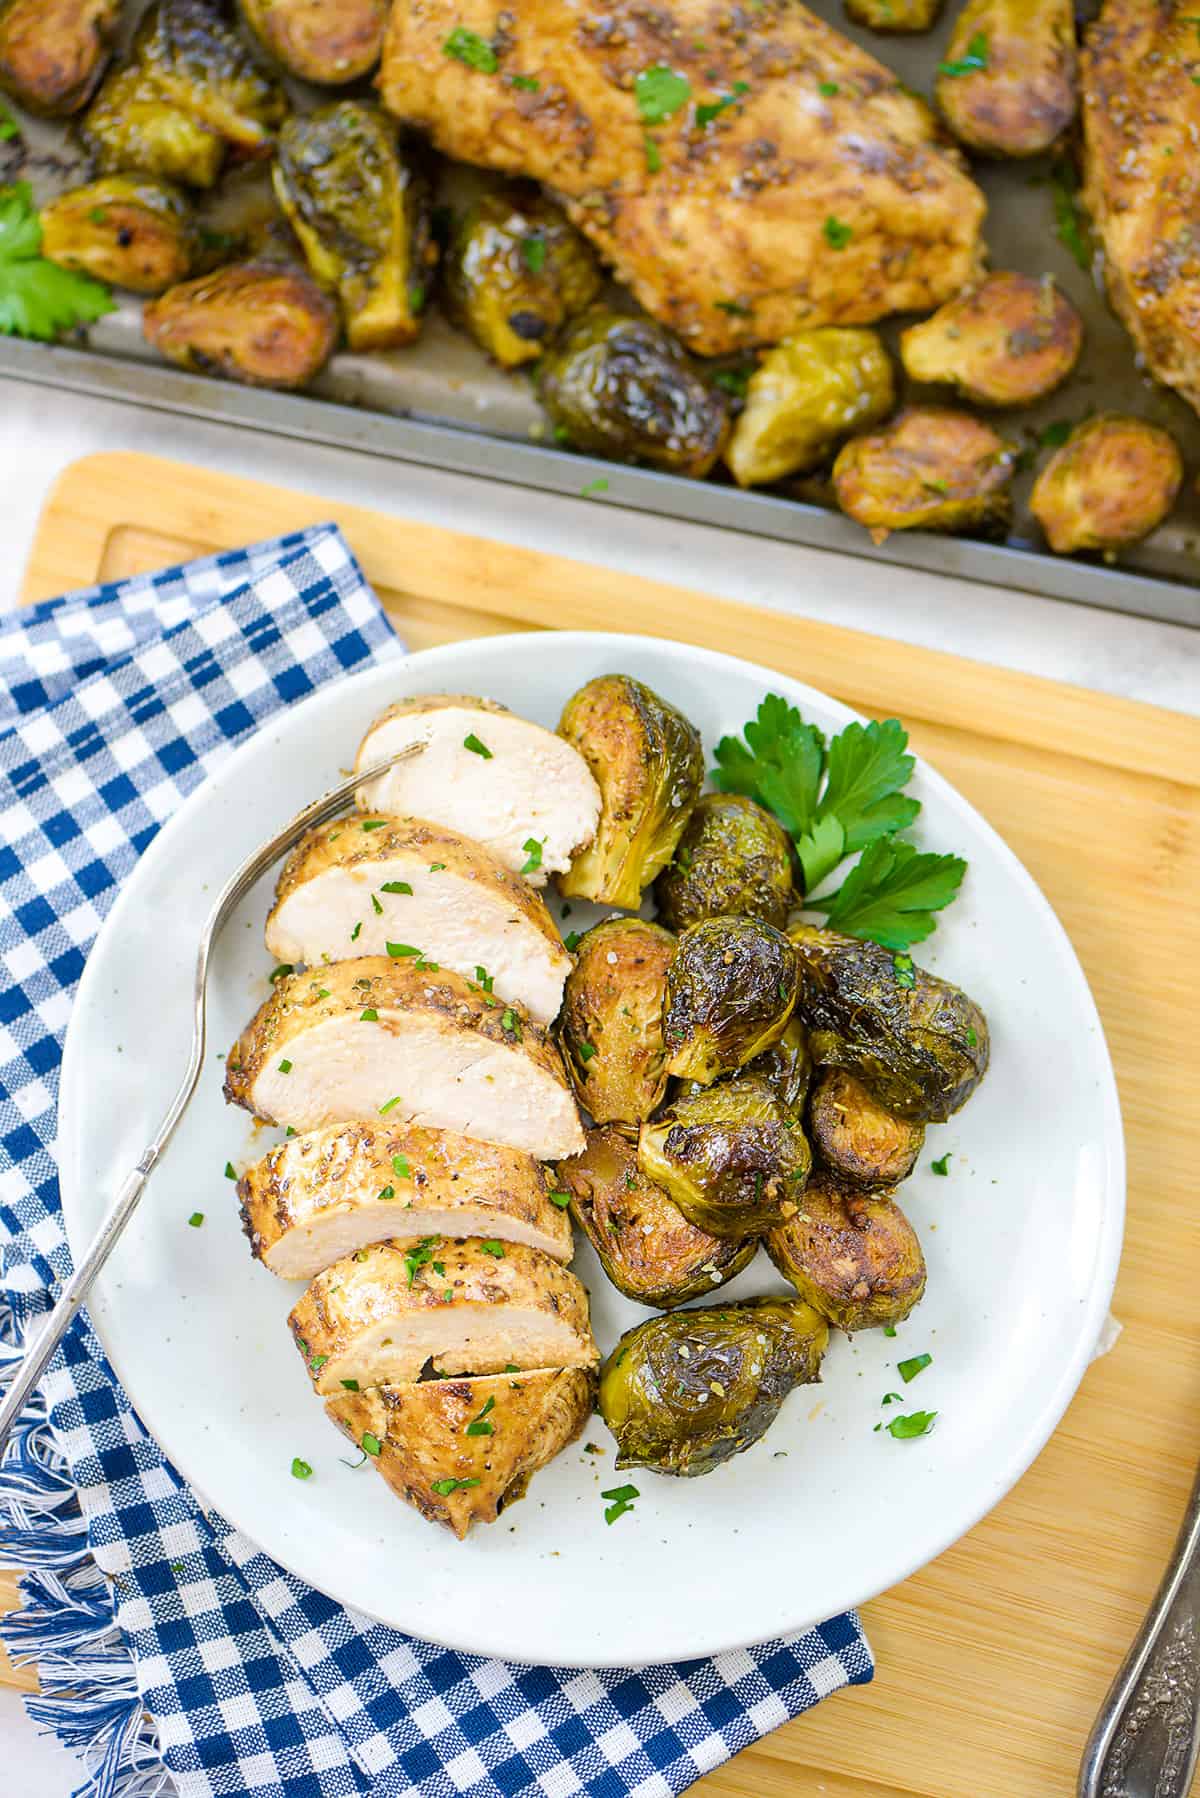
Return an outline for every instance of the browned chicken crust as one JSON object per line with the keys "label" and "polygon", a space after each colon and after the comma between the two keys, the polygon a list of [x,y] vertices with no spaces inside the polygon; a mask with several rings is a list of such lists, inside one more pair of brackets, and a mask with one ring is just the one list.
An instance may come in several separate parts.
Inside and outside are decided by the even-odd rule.
{"label": "browned chicken crust", "polygon": [[[758,5],[689,0],[658,7],[628,0],[595,10],[559,0],[517,0],[498,16],[491,0],[419,0],[392,8],[379,82],[385,104],[453,157],[544,181],[565,196],[571,215],[649,310],[701,355],[777,340],[804,325],[868,323],[896,310],[928,311],[970,282],[979,268],[985,201],[956,153],[937,141],[931,113],[888,70],[794,0],[761,0]],[[660,68],[687,79],[687,97],[666,116],[652,104],[646,78]],[[491,46],[495,70],[473,68],[445,48],[455,32],[471,32]]]}

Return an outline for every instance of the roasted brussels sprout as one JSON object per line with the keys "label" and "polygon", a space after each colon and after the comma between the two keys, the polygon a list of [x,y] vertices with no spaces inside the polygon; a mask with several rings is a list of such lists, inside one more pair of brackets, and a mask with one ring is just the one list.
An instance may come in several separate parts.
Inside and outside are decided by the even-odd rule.
{"label": "roasted brussels sprout", "polygon": [[561,1036],[566,1062],[579,1099],[597,1123],[618,1122],[636,1124],[649,1117],[664,1095],[667,1079],[662,1023],[667,968],[675,952],[675,938],[659,925],[635,918],[609,919],[586,932],[578,942],[576,963],[565,984]]}
{"label": "roasted brussels sprout", "polygon": [[1000,157],[1027,157],[1046,151],[1070,125],[1077,106],[1077,62],[1073,0],[968,0],[954,26],[936,84],[936,102],[955,137],[977,151]]}
{"label": "roasted brussels sprout", "polygon": [[67,191],[41,209],[42,253],[48,260],[116,286],[145,294],[156,294],[186,278],[198,253],[199,236],[190,207],[178,190],[148,177],[113,175]]}
{"label": "roasted brussels sprout", "polygon": [[630,676],[617,674],[594,678],[567,701],[557,732],[583,755],[600,789],[603,805],[595,838],[575,859],[558,884],[565,896],[585,898],[630,909],[639,907],[642,892],[670,860],[699,796],[704,777],[703,749],[698,732],[679,711]]}
{"label": "roasted brussels sprout", "polygon": [[82,124],[81,138],[100,170],[118,173],[129,169],[198,189],[210,188],[218,181],[227,146],[220,134],[192,113],[167,101],[144,70],[133,64],[113,71],[103,83]]}
{"label": "roasted brussels sprout", "polygon": [[791,934],[799,959],[797,1014],[808,1028],[810,1049],[816,1067],[842,1067],[854,1072],[877,1100],[898,1116],[919,1122],[944,1121],[964,1104],[984,1076],[989,1060],[989,1031],[982,1011],[961,990],[917,967],[897,966],[897,957],[886,947],[804,925]]}
{"label": "roasted brussels sprout", "polygon": [[395,127],[376,106],[345,99],[288,121],[281,134],[273,178],[276,195],[319,282],[338,291],[350,349],[362,351],[401,346],[414,340],[419,333],[433,250],[425,186],[400,158]]}
{"label": "roasted brussels sprout", "polygon": [[797,1215],[766,1237],[766,1246],[773,1263],[804,1299],[832,1323],[850,1334],[865,1328],[892,1326],[907,1316],[923,1295],[927,1275],[920,1243],[907,1218],[887,1193],[866,1193],[847,1186],[827,1171],[816,1171],[807,1186]]}
{"label": "roasted brussels sprout", "polygon": [[756,918],[726,916],[704,919],[683,931],[667,974],[667,997],[663,1020],[668,1073],[704,1085],[749,1063],[782,1036],[796,1000],[798,967],[795,953],[786,935]]}
{"label": "roasted brussels sprout", "polygon": [[354,81],[369,73],[379,59],[388,9],[384,0],[312,0],[241,0],[241,13],[256,38],[271,57],[294,76],[312,83],[335,86]]}
{"label": "roasted brussels sprout", "polygon": [[811,1096],[808,1118],[810,1140],[817,1160],[848,1186],[858,1189],[892,1188],[911,1174],[924,1141],[924,1124],[897,1116],[881,1105],[855,1076],[844,1068],[828,1068],[819,1078]]}
{"label": "roasted brussels sprout", "polygon": [[689,1310],[650,1319],[624,1334],[601,1369],[599,1409],[618,1446],[617,1467],[644,1467],[662,1474],[693,1477],[707,1473],[760,1440],[795,1386],[816,1381],[829,1336],[825,1321],[810,1305],[789,1299],[761,1297],[738,1304]]}
{"label": "roasted brussels sprout", "polygon": [[327,360],[338,338],[338,320],[335,304],[305,270],[280,263],[238,263],[173,288],[146,306],[143,316],[143,335],[165,358],[192,372],[224,375],[251,385],[284,388],[300,387],[313,378]]}
{"label": "roasted brussels sprout", "polygon": [[651,319],[626,317],[598,307],[581,316],[542,360],[538,374],[538,395],[559,437],[577,450],[703,478],[721,455],[730,426],[724,395],[710,387],[694,369],[676,338]]}
{"label": "roasted brussels sprout", "polygon": [[641,1304],[667,1310],[721,1286],[748,1265],[757,1251],[757,1237],[743,1241],[718,1239],[688,1221],[665,1192],[645,1177],[638,1167],[636,1147],[614,1127],[589,1130],[584,1153],[556,1166],[558,1185],[571,1195],[571,1214],[591,1242],[610,1280],[624,1295]]}
{"label": "roasted brussels sprout", "polygon": [[504,368],[536,360],[565,322],[588,306],[600,289],[601,275],[593,250],[560,209],[534,189],[513,186],[484,192],[456,223],[445,263],[445,290],[450,317]]}
{"label": "roasted brussels sprout", "polygon": [[724,458],[740,487],[763,485],[816,467],[852,431],[880,421],[894,408],[895,396],[891,362],[877,333],[867,328],[823,327],[802,331],[765,351],[748,384],[745,406],[736,422]]}
{"label": "roasted brussels sprout", "polygon": [[759,1076],[768,1083],[786,1107],[797,1115],[801,1115],[809,1093],[813,1070],[806,1029],[794,1012],[782,1036],[770,1047],[747,1065],[745,1074]]}
{"label": "roasted brussels sprout", "polygon": [[0,87],[33,113],[57,117],[72,114],[87,104],[103,73],[121,11],[121,0],[0,0]]}
{"label": "roasted brussels sprout", "polygon": [[798,1116],[761,1076],[743,1075],[706,1089],[683,1092],[661,1114],[641,1126],[637,1157],[644,1176],[663,1188],[691,1223],[719,1238],[738,1240],[769,1230],[796,1214],[811,1167],[811,1153]]}
{"label": "roasted brussels sprout", "polygon": [[245,155],[267,154],[272,147],[274,130],[282,123],[287,107],[281,87],[261,70],[251,52],[212,0],[158,0],[141,23],[134,42],[134,60],[165,101],[187,112]]}
{"label": "roasted brussels sprout", "polygon": [[1082,550],[1114,552],[1145,537],[1163,521],[1174,503],[1182,481],[1183,467],[1178,447],[1168,431],[1137,417],[1109,413],[1096,416],[1075,429],[1038,475],[1029,503],[1054,553],[1067,554]]}
{"label": "roasted brussels sprout", "polygon": [[987,277],[977,286],[945,304],[927,320],[902,333],[899,350],[907,374],[915,381],[953,384],[964,398],[979,405],[1001,407],[1029,404],[1049,394],[1066,379],[1078,360],[1084,336],[1079,314],[1049,276],[1037,277],[1002,271]]}
{"label": "roasted brussels sprout", "polygon": [[942,0],[845,0],[846,12],[853,21],[880,33],[917,33],[929,30],[936,21],[941,10]]}
{"label": "roasted brussels sprout", "polygon": [[841,449],[833,469],[833,486],[840,509],[868,529],[877,544],[895,530],[918,528],[931,531],[952,532],[981,529],[996,533],[1006,525],[1011,512],[1010,487],[1015,469],[1015,453],[988,424],[953,409],[921,406],[906,409],[880,431],[854,438]]}
{"label": "roasted brussels sprout", "polygon": [[692,812],[670,865],[659,876],[654,890],[660,919],[670,928],[678,931],[705,918],[728,914],[759,918],[779,929],[784,926],[794,897],[789,837],[777,820],[748,797],[737,794],[714,793],[702,796]]}

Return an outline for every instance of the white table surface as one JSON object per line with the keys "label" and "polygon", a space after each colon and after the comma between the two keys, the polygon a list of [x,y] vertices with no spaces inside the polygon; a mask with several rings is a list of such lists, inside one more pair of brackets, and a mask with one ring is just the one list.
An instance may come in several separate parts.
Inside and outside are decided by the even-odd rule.
{"label": "white table surface", "polygon": [[[184,419],[0,379],[0,609],[13,605],[40,508],[56,476],[73,459],[103,450],[134,449],[211,466],[354,503],[643,574],[788,612],[830,621],[1200,715],[1200,632],[1012,592],[629,512],[598,502],[562,499],[408,465]],[[0,1688],[0,1752],[4,1790],[15,1798],[65,1798],[77,1780],[76,1762],[32,1728],[15,1693]]]}

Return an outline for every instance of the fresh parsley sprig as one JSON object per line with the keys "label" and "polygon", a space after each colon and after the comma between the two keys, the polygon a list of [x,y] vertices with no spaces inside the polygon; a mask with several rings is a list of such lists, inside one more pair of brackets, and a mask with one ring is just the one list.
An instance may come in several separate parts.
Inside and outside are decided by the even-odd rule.
{"label": "fresh parsley sprig", "polygon": [[28,182],[20,182],[0,190],[0,334],[52,342],[63,331],[92,322],[116,308],[109,289],[91,278],[59,267],[41,256],[42,230]]}

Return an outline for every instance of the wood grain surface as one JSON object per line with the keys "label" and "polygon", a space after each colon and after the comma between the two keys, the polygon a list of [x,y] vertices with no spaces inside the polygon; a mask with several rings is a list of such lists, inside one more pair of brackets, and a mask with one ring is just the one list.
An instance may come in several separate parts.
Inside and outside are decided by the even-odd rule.
{"label": "wood grain surface", "polygon": [[496,631],[551,627],[635,630],[730,651],[815,684],[867,713],[901,716],[916,747],[1000,830],[1048,894],[1077,947],[1099,1004],[1119,1078],[1131,1172],[1127,1240],[1114,1308],[1124,1328],[1115,1350],[1092,1366],[1055,1437],[1026,1476],[985,1521],[935,1563],[864,1610],[879,1669],[873,1685],[837,1695],[700,1782],[706,1798],[1069,1798],[1086,1731],[1162,1571],[1200,1451],[1200,1308],[1194,1300],[1200,1257],[1200,1112],[1190,1054],[1200,983],[1200,721],[940,654],[405,520],[132,454],[104,454],[68,468],[47,504],[23,589],[30,600],[336,517],[411,648]]}

